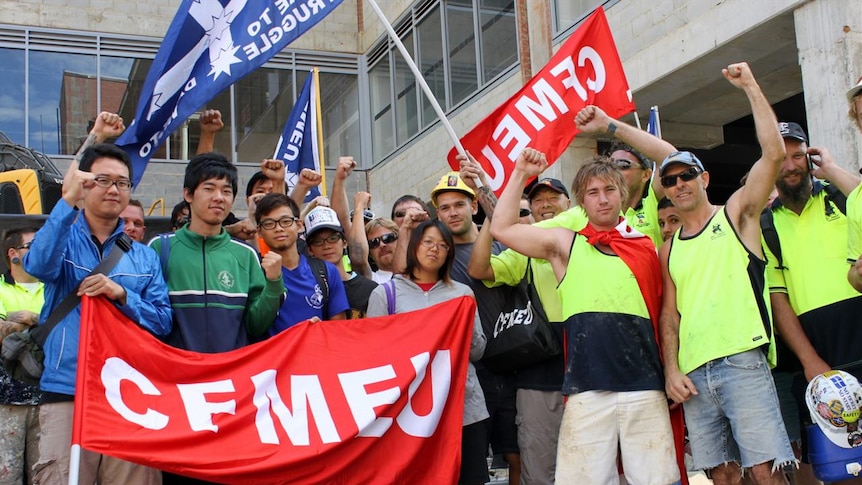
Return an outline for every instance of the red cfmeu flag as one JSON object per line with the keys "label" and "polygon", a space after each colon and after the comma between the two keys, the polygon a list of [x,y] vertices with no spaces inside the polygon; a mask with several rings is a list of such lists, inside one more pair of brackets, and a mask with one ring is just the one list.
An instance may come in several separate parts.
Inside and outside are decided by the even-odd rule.
{"label": "red cfmeu flag", "polygon": [[[518,92],[488,116],[460,140],[465,149],[477,159],[487,174],[490,186],[499,196],[511,173],[515,161],[524,148],[531,147],[545,153],[549,163],[555,162],[577,133],[574,120],[579,110],[588,105],[600,106],[610,117],[619,118],[635,109],[625,75],[603,9],[599,7],[570,37],[542,70]],[[453,148],[448,155],[449,165],[458,171],[457,151]]]}
{"label": "red cfmeu flag", "polygon": [[464,387],[475,308],[475,300],[466,296],[415,312],[368,319],[300,324],[264,342],[223,354],[200,354],[166,346],[127,319],[108,300],[84,297],[73,439],[85,449],[196,478],[230,484],[347,484],[456,483],[459,469]]}

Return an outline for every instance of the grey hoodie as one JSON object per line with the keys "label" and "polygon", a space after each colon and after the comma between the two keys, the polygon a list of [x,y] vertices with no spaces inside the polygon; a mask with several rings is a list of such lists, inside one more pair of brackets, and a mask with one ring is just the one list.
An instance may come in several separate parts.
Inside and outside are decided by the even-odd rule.
{"label": "grey hoodie", "polygon": [[[466,285],[453,281],[448,284],[440,280],[427,292],[423,290],[411,280],[401,275],[394,276],[396,294],[395,313],[402,313],[421,309],[462,296],[469,296],[474,297],[472,290]],[[467,375],[464,398],[463,426],[473,424],[489,417],[484,399],[484,395],[477,376],[475,368],[472,363],[481,359],[486,345],[486,340],[477,310],[475,315],[470,348],[470,361]],[[385,288],[381,284],[371,294],[368,306],[367,317],[383,316],[388,314],[388,306]]]}

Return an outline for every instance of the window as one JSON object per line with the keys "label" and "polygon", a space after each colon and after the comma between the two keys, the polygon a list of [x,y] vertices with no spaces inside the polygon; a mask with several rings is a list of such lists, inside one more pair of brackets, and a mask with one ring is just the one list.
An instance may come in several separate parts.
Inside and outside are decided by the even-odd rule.
{"label": "window", "polygon": [[24,68],[25,62],[25,50],[0,48],[0,63],[3,67],[3,74],[0,78],[0,131],[13,142],[20,144],[25,142],[25,82]]}
{"label": "window", "polygon": [[[14,142],[31,147],[50,156],[69,156],[75,153],[91,128],[96,115],[102,110],[118,112],[128,125],[134,119],[137,102],[161,39],[111,35],[0,25],[0,61],[4,72],[0,79],[0,130]],[[268,63],[217,95],[200,109],[220,109],[225,127],[215,138],[215,149],[234,161],[255,163],[272,156],[299,89],[312,66],[320,66],[320,77],[323,136],[328,165],[335,165],[339,154],[349,153],[360,157],[358,55],[282,51]],[[153,160],[186,160],[195,153],[200,135],[197,112],[170,136],[162,147],[154,152]]]}
{"label": "window", "polygon": [[553,5],[555,26],[557,33],[563,32],[585,18],[601,5],[608,9],[609,3],[616,3],[605,0],[554,0]]}
{"label": "window", "polygon": [[[395,25],[395,30],[415,61],[435,97],[445,111],[452,110],[513,67],[518,62],[518,47],[514,0],[422,0],[415,3],[402,20]],[[372,125],[372,153],[375,162],[384,159],[438,119],[431,104],[419,87],[400,52],[385,35],[367,55]]]}
{"label": "window", "polygon": [[451,1],[446,3],[447,38],[450,78],[451,104],[457,104],[478,89],[476,40],[472,1]]}

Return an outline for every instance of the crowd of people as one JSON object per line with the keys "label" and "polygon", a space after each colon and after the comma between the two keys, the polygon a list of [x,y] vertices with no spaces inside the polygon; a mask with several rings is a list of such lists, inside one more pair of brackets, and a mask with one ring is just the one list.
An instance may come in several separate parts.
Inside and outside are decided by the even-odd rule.
{"label": "crowd of people", "polygon": [[[172,210],[172,232],[147,240],[142,203],[131,199],[132,166],[126,153],[105,141],[124,132],[123,120],[117,114],[101,113],[66,174],[61,197],[43,226],[5,231],[1,247],[9,270],[0,284],[0,337],[58,318],[44,345],[45,367],[38,387],[15,381],[0,368],[0,484],[64,484],[68,482],[80,322],[80,296],[105,297],[132,321],[172,346],[201,353],[227,352],[266,339],[305,321],[335,321],[409,312],[462,296],[473,296],[478,304],[471,332],[463,408],[460,485],[487,483],[489,449],[508,463],[510,484],[687,484],[684,452],[691,453],[690,469],[705,470],[715,483],[818,483],[807,465],[806,425],[811,424],[803,398],[806,382],[831,369],[842,369],[862,379],[862,328],[856,320],[862,311],[862,210],[860,177],[836,164],[827,148],[808,146],[808,136],[796,122],[779,122],[745,62],[724,68],[723,76],[749,99],[761,151],[744,184],[721,206],[707,198],[710,175],[697,156],[589,106],[576,115],[578,131],[615,139],[607,153],[582,162],[570,189],[558,179],[541,177],[548,164],[543,153],[527,147],[520,155],[498,201],[480,165],[470,154],[459,155],[460,171],[446,173],[427,194],[407,194],[393,202],[390,217],[375,217],[367,191],[353,194],[353,210],[344,184],[357,164],[352,157],[339,158],[330,194],[305,204],[307,191],[321,183],[322,175],[306,169],[288,194],[283,162],[265,159],[246,185],[247,219],[232,214],[240,182],[235,165],[212,150],[215,133],[223,126],[219,112],[204,111],[199,152],[186,166],[182,199]],[[563,352],[512,372],[494,372],[481,360],[499,318],[528,271]],[[205,482],[82,450],[79,483],[149,484]],[[847,93],[851,119],[862,135],[862,79]],[[111,252],[124,252],[113,269],[94,271]]]}

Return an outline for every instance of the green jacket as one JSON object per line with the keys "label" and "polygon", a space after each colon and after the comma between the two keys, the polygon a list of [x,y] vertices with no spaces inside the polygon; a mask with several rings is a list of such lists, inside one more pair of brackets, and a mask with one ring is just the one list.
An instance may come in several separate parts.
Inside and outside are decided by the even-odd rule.
{"label": "green jacket", "polygon": [[[266,332],[272,324],[282,302],[284,287],[281,276],[276,280],[267,280],[261,268],[257,253],[244,243],[234,240],[223,230],[218,236],[203,237],[184,227],[167,237],[170,245],[166,276],[171,304],[174,311],[173,329],[166,342],[175,347],[198,352],[211,353],[230,351],[248,345],[250,336],[257,336]],[[161,237],[151,240],[149,244],[161,257]]]}

